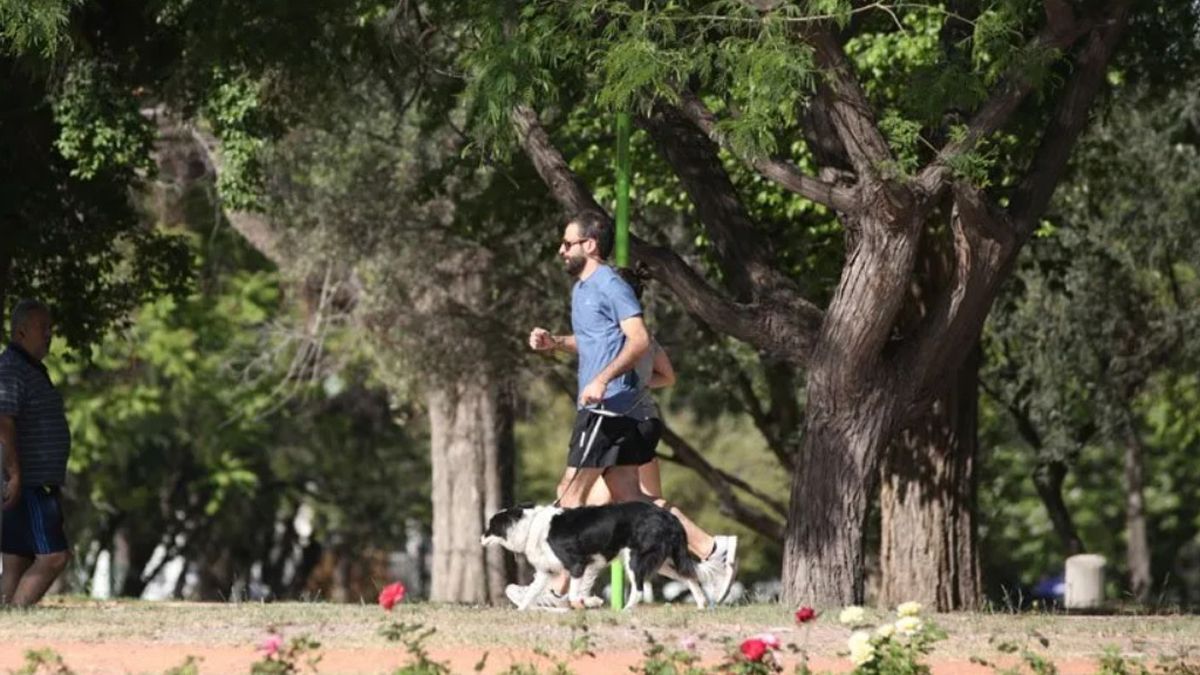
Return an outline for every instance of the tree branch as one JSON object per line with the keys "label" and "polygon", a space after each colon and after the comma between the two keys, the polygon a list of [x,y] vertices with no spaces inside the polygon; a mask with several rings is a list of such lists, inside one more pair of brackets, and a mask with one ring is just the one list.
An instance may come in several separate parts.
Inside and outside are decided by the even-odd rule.
{"label": "tree branch", "polygon": [[664,427],[663,440],[674,452],[674,457],[662,457],[693,469],[715,490],[721,512],[772,539],[781,540],[783,533],[783,522],[756,508],[741,501],[732,488],[736,487],[764,503],[782,517],[786,518],[786,509],[783,504],[757,490],[744,481],[728,474],[711,465],[699,452],[668,427]]}
{"label": "tree branch", "polygon": [[954,183],[951,223],[954,241],[955,262],[952,281],[935,299],[930,311],[899,353],[897,359],[900,376],[915,385],[913,399],[907,407],[911,414],[919,415],[927,402],[936,397],[948,379],[947,375],[957,369],[969,351],[966,347],[978,339],[991,305],[1019,250],[1019,243],[1002,212],[992,207],[981,190],[963,182]]}
{"label": "tree branch", "polygon": [[748,302],[760,298],[773,287],[789,285],[772,266],[765,245],[745,208],[719,158],[715,144],[675,108],[659,105],[650,116],[638,118],[638,124],[647,130],[661,155],[677,176],[696,208],[696,213],[708,234],[715,256],[729,287],[739,301]]}
{"label": "tree branch", "polygon": [[845,185],[851,185],[857,182],[858,178],[853,172],[849,156],[839,139],[828,110],[818,103],[805,105],[800,116],[801,127],[808,147],[819,167],[819,176],[823,181]]}
{"label": "tree branch", "polygon": [[[227,209],[222,209],[223,214],[232,227],[256,250],[282,270],[288,262],[281,249],[282,235],[265,214]],[[195,145],[201,152],[201,156],[210,174],[214,178],[220,175],[223,167],[218,141],[212,133],[195,125],[188,125],[187,129]],[[177,133],[166,127],[166,114],[159,118],[160,138],[169,138]]]}
{"label": "tree branch", "polygon": [[[852,188],[833,184],[804,174],[794,163],[779,158],[751,158],[741,157],[742,161],[766,178],[774,182],[785,189],[840,212],[847,213],[853,211],[857,205]],[[680,111],[714,143],[732,152],[727,138],[721,135],[717,129],[715,116],[695,94],[685,91],[680,93]]]}
{"label": "tree branch", "polygon": [[[1036,82],[1017,63],[1006,75],[1003,82],[988,100],[983,103],[967,125],[966,132],[961,138],[947,143],[938,154],[918,175],[916,182],[926,194],[936,194],[951,176],[950,165],[955,158],[973,149],[980,139],[997,131],[1006,124],[1028,95],[1034,91]],[[1059,11],[1065,0],[1046,0],[1048,20],[1046,25],[1025,50],[1032,52],[1044,50],[1067,50],[1097,25],[1107,23],[1128,9],[1129,0],[1110,0],[1109,5],[1100,16],[1072,20],[1070,24],[1063,23],[1068,16]]]}
{"label": "tree branch", "polygon": [[1067,34],[1075,23],[1075,14],[1068,0],[1044,0],[1043,4],[1048,26],[1050,30],[1057,34]]}
{"label": "tree branch", "polygon": [[878,176],[879,168],[893,159],[890,149],[877,124],[871,107],[839,40],[826,27],[810,32],[808,42],[813,46],[816,63],[826,72],[818,89],[819,104],[824,105],[853,167],[861,180]]}
{"label": "tree branch", "polygon": [[767,303],[738,303],[730,300],[710,286],[696,271],[674,252],[665,247],[651,245],[635,236],[631,236],[631,257],[649,268],[654,278],[667,286],[686,311],[697,320],[715,330],[747,343],[775,357],[801,367],[807,363],[822,320],[820,311]]}
{"label": "tree branch", "polygon": [[[790,448],[782,431],[799,429],[800,424],[794,392],[784,392],[780,380],[790,381],[793,372],[785,364],[777,364],[776,370],[764,363],[764,374],[768,382],[771,410],[766,409],[762,401],[755,392],[751,379],[732,355],[722,349],[725,365],[733,374],[741,400],[757,429],[767,442],[768,447],[784,468],[790,472],[794,469],[794,448]],[[784,400],[785,395],[791,395],[791,401]],[[760,362],[766,362],[765,358],[760,356]]]}
{"label": "tree branch", "polygon": [[512,118],[522,147],[539,175],[549,188],[553,197],[570,213],[590,211],[608,218],[608,214],[599,206],[578,176],[571,170],[542,125],[536,111],[526,105],[519,105],[512,112]]}
{"label": "tree branch", "polygon": [[[820,310],[800,299],[794,305],[777,300],[766,303],[740,303],[732,301],[715,289],[697,272],[678,255],[666,247],[652,245],[635,236],[631,236],[631,258],[648,266],[655,279],[667,285],[687,312],[706,325],[792,363],[803,365],[810,351],[822,318]],[[524,106],[513,112],[522,147],[556,200],[569,212],[591,211],[609,220],[608,214],[595,201],[582,182],[570,168],[543,128],[535,111]]]}
{"label": "tree branch", "polygon": [[1128,24],[1128,13],[1133,0],[1116,0],[1111,6],[1107,21],[1094,31],[1076,61],[1075,73],[1062,95],[1028,172],[1013,196],[1010,211],[1018,231],[1022,236],[1027,236],[1045,211],[1066,167],[1072,148],[1088,121],[1091,105],[1106,80],[1107,68],[1113,53]]}

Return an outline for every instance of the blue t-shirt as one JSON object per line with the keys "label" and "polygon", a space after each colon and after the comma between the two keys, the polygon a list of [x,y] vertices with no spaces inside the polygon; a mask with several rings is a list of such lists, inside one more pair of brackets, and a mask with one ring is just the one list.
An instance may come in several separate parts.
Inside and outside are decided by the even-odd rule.
{"label": "blue t-shirt", "polygon": [[[579,358],[578,385],[580,391],[617,357],[626,342],[619,323],[629,318],[642,315],[642,308],[631,287],[610,266],[602,265],[585,280],[577,281],[572,292],[571,319]],[[605,409],[623,414],[637,401],[640,391],[636,371],[630,370],[608,383],[603,404]]]}

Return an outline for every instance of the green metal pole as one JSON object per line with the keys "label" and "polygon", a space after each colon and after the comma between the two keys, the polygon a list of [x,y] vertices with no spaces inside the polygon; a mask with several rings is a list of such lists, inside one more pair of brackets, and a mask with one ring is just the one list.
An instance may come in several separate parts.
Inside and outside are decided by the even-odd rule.
{"label": "green metal pole", "polygon": [[[617,141],[616,191],[617,195],[616,212],[615,260],[618,266],[623,267],[628,266],[629,246],[630,167],[630,153],[629,149],[632,126],[630,113],[618,113],[616,121]],[[624,584],[625,576],[622,562],[619,558],[614,560],[611,569],[611,606],[617,610],[622,610],[624,602]]]}
{"label": "green metal pole", "polygon": [[629,244],[630,177],[631,172],[629,144],[632,127],[631,116],[627,113],[617,113],[617,184],[615,259],[618,266],[623,267],[628,266]]}

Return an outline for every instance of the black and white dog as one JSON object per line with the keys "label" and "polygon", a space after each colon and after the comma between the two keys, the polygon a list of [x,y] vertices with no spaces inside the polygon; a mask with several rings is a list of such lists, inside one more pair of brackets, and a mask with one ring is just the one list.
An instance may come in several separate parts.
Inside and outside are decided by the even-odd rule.
{"label": "black and white dog", "polygon": [[626,609],[633,609],[641,600],[641,582],[666,564],[672,567],[672,575],[686,582],[698,606],[704,609],[707,599],[698,581],[696,564],[688,553],[685,531],[679,521],[667,511],[649,503],[629,502],[600,506],[590,506],[568,509],[552,506],[517,506],[499,512],[492,516],[481,541],[484,546],[498,544],[515,553],[524,554],[536,571],[535,578],[518,608],[524,610],[543,592],[554,576],[566,570],[570,577],[570,601],[573,606],[595,607],[603,602],[591,595],[592,586],[603,568],[623,551],[628,551],[628,571],[632,593]]}

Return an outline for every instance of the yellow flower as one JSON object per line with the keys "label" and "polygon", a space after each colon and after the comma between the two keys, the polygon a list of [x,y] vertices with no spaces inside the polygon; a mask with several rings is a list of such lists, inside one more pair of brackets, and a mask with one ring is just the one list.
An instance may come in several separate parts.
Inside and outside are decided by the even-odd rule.
{"label": "yellow flower", "polygon": [[865,612],[863,608],[858,606],[850,606],[842,610],[839,615],[839,620],[842,624],[849,625],[858,625],[864,623],[865,619]]}
{"label": "yellow flower", "polygon": [[879,626],[876,630],[876,635],[885,639],[891,638],[895,632],[895,625],[888,623]]}
{"label": "yellow flower", "polygon": [[857,666],[862,666],[871,661],[875,656],[876,651],[875,647],[871,642],[871,637],[869,633],[865,631],[857,631],[850,636],[848,643],[850,660]]}
{"label": "yellow flower", "polygon": [[917,632],[922,626],[922,622],[920,618],[912,616],[906,616],[899,619],[895,624],[896,631],[901,635],[908,636]]}
{"label": "yellow flower", "polygon": [[906,602],[898,606],[897,611],[898,615],[902,617],[908,617],[917,616],[923,608],[921,604],[911,600],[910,602]]}

